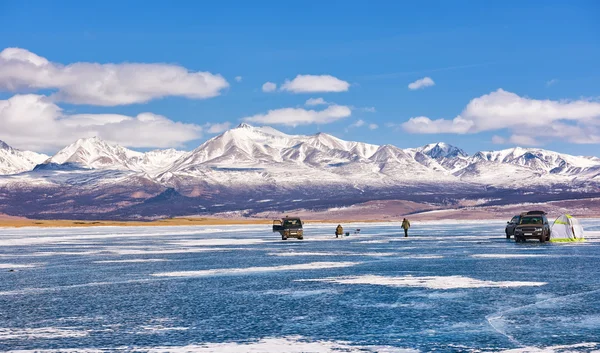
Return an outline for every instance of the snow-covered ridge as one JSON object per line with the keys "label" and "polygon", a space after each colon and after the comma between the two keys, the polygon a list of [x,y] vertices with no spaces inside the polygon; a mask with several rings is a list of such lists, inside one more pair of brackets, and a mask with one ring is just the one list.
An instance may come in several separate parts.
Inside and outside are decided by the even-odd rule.
{"label": "snow-covered ridge", "polygon": [[305,184],[344,185],[359,189],[369,186],[389,186],[404,182],[451,183],[469,183],[511,187],[535,184],[563,184],[575,181],[600,181],[600,158],[574,156],[541,149],[514,148],[497,151],[482,151],[470,156],[460,148],[441,142],[416,148],[402,149],[392,145],[381,146],[352,141],[346,141],[325,133],[310,135],[288,135],[270,127],[254,127],[245,123],[208,140],[192,151],[186,152],[169,149],[142,153],[95,138],[80,139],[50,157],[16,150],[0,143],[0,174],[10,174],[31,170],[35,165],[42,162],[52,168],[72,166],[95,170],[117,170],[140,175],[164,186],[177,187],[184,185],[210,184],[231,186],[277,184],[294,185]]}
{"label": "snow-covered ridge", "polygon": [[49,157],[47,155],[29,151],[23,151],[11,147],[4,142],[0,140],[0,175],[15,174],[31,170],[38,164],[41,163]]}

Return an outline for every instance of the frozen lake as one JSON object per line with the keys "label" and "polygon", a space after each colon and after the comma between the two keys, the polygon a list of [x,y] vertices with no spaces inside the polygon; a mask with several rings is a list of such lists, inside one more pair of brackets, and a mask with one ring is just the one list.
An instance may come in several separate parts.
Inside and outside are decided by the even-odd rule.
{"label": "frozen lake", "polygon": [[333,235],[335,225],[305,225],[305,240],[282,241],[265,226],[170,227],[49,229],[0,229],[0,351],[85,352],[141,351],[164,352],[431,352],[591,352],[600,350],[600,220],[582,220],[589,241],[575,244],[543,244],[533,241],[521,245],[504,238],[504,222],[480,223],[414,223],[409,238],[402,238],[398,224],[345,224],[346,232],[360,227],[361,233],[336,240]]}

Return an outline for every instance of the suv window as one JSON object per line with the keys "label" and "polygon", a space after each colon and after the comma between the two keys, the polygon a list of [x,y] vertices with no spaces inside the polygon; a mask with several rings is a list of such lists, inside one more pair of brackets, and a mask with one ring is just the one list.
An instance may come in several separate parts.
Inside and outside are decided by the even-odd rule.
{"label": "suv window", "polygon": [[512,218],[510,222],[511,223],[518,223],[520,218],[519,216],[516,216]]}
{"label": "suv window", "polygon": [[522,217],[519,224],[543,224],[543,217],[539,216],[526,216]]}
{"label": "suv window", "polygon": [[301,225],[301,221],[298,219],[286,219],[283,224],[286,227],[292,227],[299,226]]}

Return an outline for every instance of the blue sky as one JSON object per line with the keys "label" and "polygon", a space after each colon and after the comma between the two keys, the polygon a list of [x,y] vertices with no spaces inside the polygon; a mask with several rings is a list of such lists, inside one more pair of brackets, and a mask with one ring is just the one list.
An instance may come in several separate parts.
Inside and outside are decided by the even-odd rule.
{"label": "blue sky", "polygon": [[[294,126],[274,122],[272,126],[290,134],[308,134],[323,131],[345,139],[410,148],[441,140],[461,147],[469,152],[531,145],[573,154],[600,155],[600,114],[597,109],[600,90],[600,3],[594,1],[396,1],[247,1],[187,2],[174,6],[164,2],[130,1],[76,2],[4,1],[0,3],[0,49],[21,48],[55,64],[94,63],[163,63],[222,76],[229,86],[218,91],[215,97],[192,98],[171,93],[138,102],[101,105],[71,98],[52,102],[66,115],[72,115],[74,120],[84,114],[136,116],[147,111],[167,118],[173,126],[184,122],[184,128],[201,127],[202,131],[160,141],[162,131],[146,130],[148,143],[127,140],[104,127],[96,129],[118,143],[143,149],[173,145],[190,150],[211,136],[209,124],[230,123],[233,127],[246,118],[277,111],[273,119],[288,119],[290,114],[304,114],[300,110],[326,110],[326,105],[306,107],[305,100],[318,97],[335,106],[349,108],[349,116],[308,123]],[[329,75],[350,85],[346,91],[298,93],[286,91],[262,92],[264,82],[283,83],[300,75]],[[54,139],[47,136],[40,145],[31,142],[35,135],[19,137],[17,129],[0,135],[0,139],[21,148],[33,147],[51,152],[67,140],[80,138],[73,133],[92,133],[82,128],[71,130]],[[7,100],[16,95],[31,94],[48,97],[62,88],[48,86],[33,89],[25,84],[14,86],[13,68],[10,77],[0,71],[0,99]],[[428,77],[436,84],[416,90],[408,89],[409,83]],[[474,124],[465,127],[452,121],[459,114]],[[497,110],[508,107],[514,110],[496,116]],[[406,125],[414,117],[426,117],[429,121],[414,121]],[[466,108],[471,101],[479,98],[471,108]],[[11,120],[7,112],[1,119]],[[279,111],[290,107],[296,111]],[[550,132],[548,126],[559,127]]]}

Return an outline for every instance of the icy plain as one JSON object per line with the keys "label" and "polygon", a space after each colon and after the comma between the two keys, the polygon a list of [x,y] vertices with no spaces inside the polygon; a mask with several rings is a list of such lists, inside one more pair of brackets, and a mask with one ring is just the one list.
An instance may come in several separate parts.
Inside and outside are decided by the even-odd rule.
{"label": "icy plain", "polygon": [[126,228],[114,227],[58,229],[0,229],[0,351],[47,352],[464,352],[600,352],[600,220],[582,220],[589,241],[575,244],[542,244],[532,241],[520,245],[504,238],[504,222],[474,222],[414,223],[409,238],[402,237],[398,224],[345,224],[350,236],[335,240],[333,224],[305,225],[305,240],[281,241],[269,226],[153,227]]}

